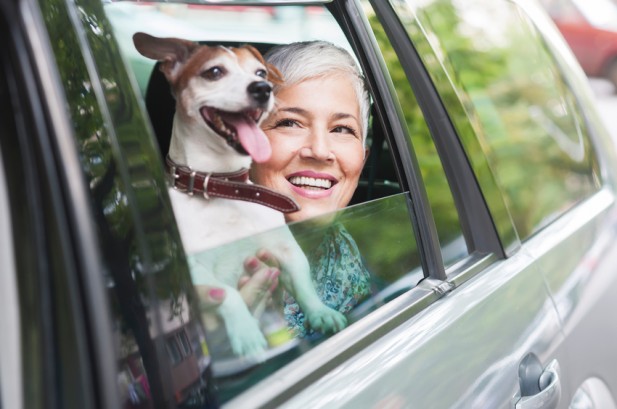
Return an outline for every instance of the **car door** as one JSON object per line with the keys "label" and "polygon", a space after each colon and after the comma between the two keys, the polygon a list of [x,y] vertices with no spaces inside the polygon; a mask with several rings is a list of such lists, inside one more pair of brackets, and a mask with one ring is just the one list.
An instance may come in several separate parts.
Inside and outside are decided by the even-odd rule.
{"label": "car door", "polygon": [[[513,166],[526,160],[552,162],[550,157],[529,158],[523,150],[504,158],[485,147],[501,147],[509,140],[514,144],[500,154],[505,155],[529,143],[526,139],[541,131],[533,128],[510,128],[510,117],[499,92],[510,74],[483,68],[493,58],[502,58],[506,68],[510,57],[496,52],[517,54],[505,39],[512,34],[521,48],[542,50],[543,44],[535,41],[525,16],[512,3],[476,2],[463,6],[455,2],[431,2],[419,4],[411,2],[371,3],[381,24],[377,22],[368,4],[362,4],[370,25],[392,77],[401,66],[408,82],[394,82],[401,110],[410,109],[402,97],[410,83],[423,110],[444,165],[466,236],[470,257],[447,268],[445,279],[433,271],[421,286],[446,294],[440,299],[411,316],[391,331],[290,399],[286,407],[301,407],[305,405],[363,407],[458,407],[463,408],[568,407],[573,391],[569,374],[563,377],[564,370],[572,371],[557,309],[547,289],[546,270],[538,258],[538,238],[563,232],[560,224],[589,211],[587,204],[603,195],[592,148],[582,143],[584,154],[577,159],[587,164],[578,187],[569,191],[556,202],[536,201],[525,192],[535,187],[526,185],[524,174],[513,177]],[[581,137],[575,111],[566,106],[567,114],[553,120],[576,138]],[[523,121],[543,125],[541,114],[520,109]],[[557,73],[552,79],[566,100],[572,97]],[[492,215],[493,231],[476,212],[487,211]],[[511,77],[515,85],[506,92],[518,93],[527,87]],[[488,31],[496,40],[495,50],[483,39],[490,38]],[[543,214],[530,214],[535,205],[543,205]],[[496,232],[503,250],[491,246]],[[390,39],[392,46],[379,37],[384,31]],[[484,201],[474,198],[473,190],[480,191]],[[612,200],[599,199],[601,210]],[[562,172],[550,176],[564,183]],[[474,68],[483,80],[474,83]],[[524,71],[522,82],[533,76]],[[542,110],[544,101],[533,100]],[[600,209],[595,220],[604,220]],[[578,240],[577,235],[571,232],[570,240]],[[400,60],[392,58],[392,47]],[[517,202],[512,195],[522,195]]]}

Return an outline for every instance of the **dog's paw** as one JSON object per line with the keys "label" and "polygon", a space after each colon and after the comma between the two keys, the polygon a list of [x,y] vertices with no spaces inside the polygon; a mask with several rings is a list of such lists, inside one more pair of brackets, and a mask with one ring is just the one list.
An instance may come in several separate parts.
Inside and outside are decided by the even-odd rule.
{"label": "dog's paw", "polygon": [[324,305],[322,307],[314,309],[306,313],[307,319],[312,329],[324,333],[335,333],[340,331],[347,326],[347,319],[343,314]]}
{"label": "dog's paw", "polygon": [[254,359],[258,361],[263,361],[263,354],[268,346],[266,339],[259,327],[257,320],[253,319],[248,322],[244,322],[243,325],[229,327],[227,330],[232,350],[235,355]]}

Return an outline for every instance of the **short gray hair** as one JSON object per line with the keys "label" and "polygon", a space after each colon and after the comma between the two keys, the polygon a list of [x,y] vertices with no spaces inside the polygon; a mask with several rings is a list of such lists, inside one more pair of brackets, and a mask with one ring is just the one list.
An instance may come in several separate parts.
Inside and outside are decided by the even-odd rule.
{"label": "short gray hair", "polygon": [[363,143],[366,143],[370,105],[369,97],[364,78],[357,64],[349,52],[342,48],[326,41],[316,40],[290,43],[276,46],[270,49],[264,56],[267,62],[275,66],[282,74],[284,81],[282,85],[274,84],[274,93],[276,94],[281,86],[290,86],[306,80],[338,73],[348,75],[353,85],[358,101],[361,117]]}

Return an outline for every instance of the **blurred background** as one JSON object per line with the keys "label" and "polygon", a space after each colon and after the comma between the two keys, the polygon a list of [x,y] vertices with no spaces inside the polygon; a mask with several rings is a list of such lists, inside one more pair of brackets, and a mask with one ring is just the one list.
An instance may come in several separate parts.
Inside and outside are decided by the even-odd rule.
{"label": "blurred background", "polygon": [[613,138],[617,143],[617,122],[614,118],[617,108],[617,0],[540,0],[564,37],[587,75],[598,101],[598,108]]}

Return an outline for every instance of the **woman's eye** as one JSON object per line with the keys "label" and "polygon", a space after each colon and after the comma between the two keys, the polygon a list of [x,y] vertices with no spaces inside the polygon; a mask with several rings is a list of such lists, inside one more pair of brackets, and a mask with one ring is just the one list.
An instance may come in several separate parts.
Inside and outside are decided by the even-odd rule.
{"label": "woman's eye", "polygon": [[267,77],[267,73],[266,70],[262,69],[259,69],[254,73],[258,76],[262,78],[266,78]]}
{"label": "woman's eye", "polygon": [[332,132],[337,133],[341,133],[355,135],[353,136],[357,135],[357,132],[353,128],[346,126],[338,126],[334,128],[333,127]]}
{"label": "woman's eye", "polygon": [[214,81],[219,79],[223,76],[225,72],[223,68],[218,66],[214,66],[206,70],[201,74],[205,79]]}
{"label": "woman's eye", "polygon": [[277,121],[275,127],[293,127],[298,126],[298,124],[295,120],[289,119],[284,119]]}

